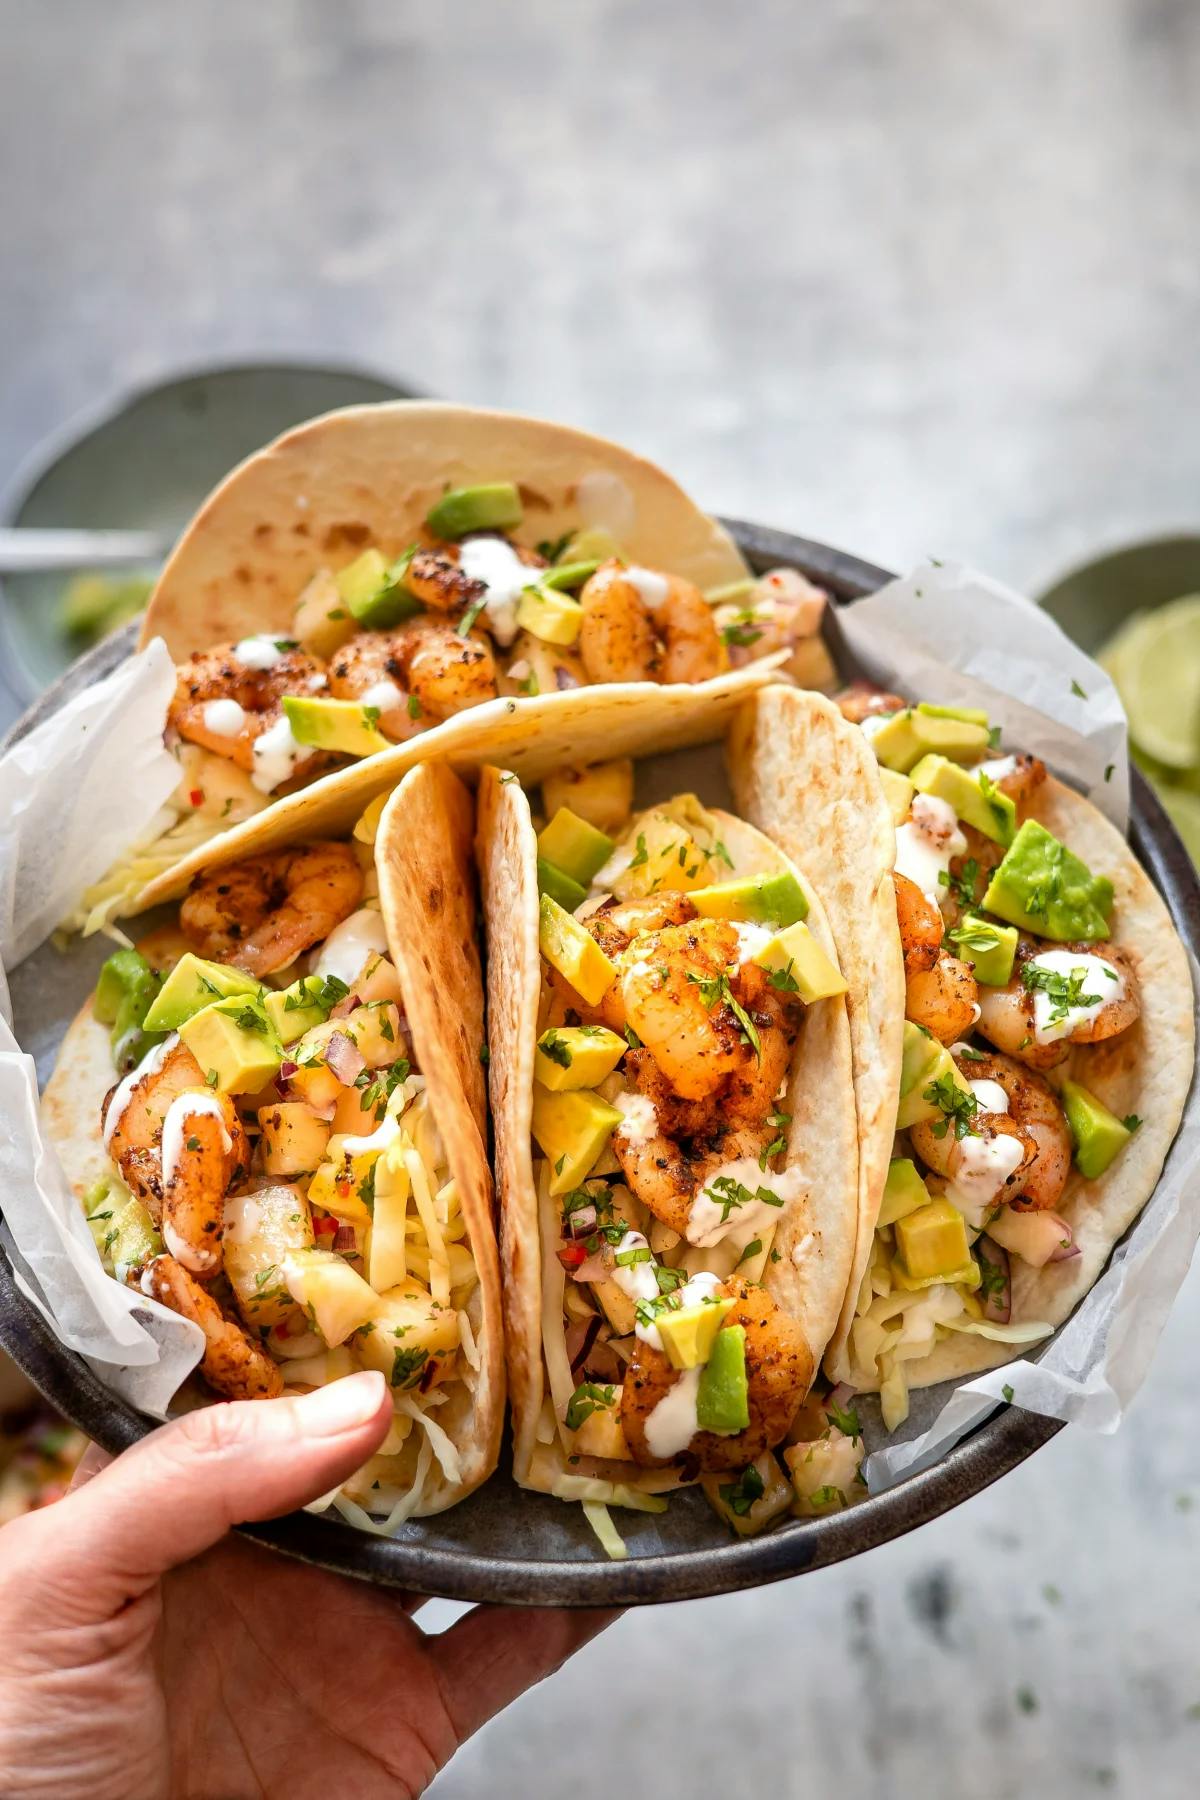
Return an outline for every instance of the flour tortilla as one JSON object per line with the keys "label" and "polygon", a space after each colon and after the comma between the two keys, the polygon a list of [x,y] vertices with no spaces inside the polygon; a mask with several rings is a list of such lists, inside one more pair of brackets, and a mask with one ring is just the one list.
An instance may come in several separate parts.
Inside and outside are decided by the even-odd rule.
{"label": "flour tortilla", "polygon": [[[497,1465],[504,1411],[503,1332],[491,1178],[487,1160],[479,1049],[483,1039],[482,983],[475,937],[477,910],[471,852],[473,811],[469,794],[447,769],[415,770],[384,809],[375,845],[381,904],[392,956],[402,980],[405,1012],[417,1062],[426,1079],[450,1169],[456,1179],[479,1280],[467,1308],[482,1359],[473,1393],[462,1383],[451,1384],[447,1401],[432,1415],[460,1451],[461,1479],[451,1485],[433,1461],[415,1517],[444,1511],[481,1484]],[[102,1143],[100,1117],[104,1097],[114,1081],[109,1029],[94,1018],[90,1000],[68,1029],[40,1105],[43,1124],[79,1201],[112,1166]],[[423,1433],[416,1424],[403,1449],[397,1484],[412,1479]]]}
{"label": "flour tortilla", "polygon": [[[1066,843],[1096,874],[1107,875],[1115,887],[1110,942],[1129,955],[1137,975],[1142,1011],[1134,1025],[1115,1039],[1093,1046],[1075,1045],[1067,1062],[1047,1074],[1055,1086],[1063,1077],[1082,1082],[1119,1119],[1135,1113],[1144,1122],[1102,1176],[1088,1181],[1072,1166],[1065,1193],[1055,1210],[1071,1224],[1080,1256],[1036,1270],[1012,1257],[1012,1320],[1062,1325],[1102,1273],[1112,1251],[1151,1196],[1179,1126],[1192,1079],[1194,1059],[1194,1000],[1187,956],[1162,900],[1120,833],[1086,800],[1051,776],[1024,811]],[[928,1357],[905,1365],[910,1387],[960,1379],[1013,1360],[1014,1347],[969,1335],[953,1335],[939,1342]],[[1102,956],[1104,941],[1093,946]]]}
{"label": "flour tortilla", "polygon": [[869,1257],[892,1145],[901,1064],[905,987],[892,881],[895,852],[894,824],[878,778],[876,760],[862,734],[823,696],[774,685],[740,711],[727,740],[727,757],[735,799],[745,817],[766,831],[803,869],[824,902],[846,981],[858,1139],[857,1237],[840,1317],[825,1360],[832,1380],[847,1377],[846,1344],[858,1291]]}
{"label": "flour tortilla", "polygon": [[[518,783],[489,768],[480,781],[478,843],[488,943],[489,1071],[501,1213],[501,1246],[516,1478],[526,1485],[544,1485],[535,1468],[539,1419],[548,1390],[542,1347],[543,1258],[531,1142],[531,1118],[540,984],[536,841],[527,797]],[[785,1165],[805,1172],[804,1194],[781,1221],[774,1240],[781,1260],[768,1264],[764,1285],[805,1330],[816,1367],[839,1316],[854,1254],[857,1200],[857,1134],[853,1103],[850,1036],[843,996],[806,1007],[785,1107],[792,1115]],[[727,879],[790,869],[809,899],[808,926],[836,966],[838,951],[818,895],[793,865],[760,831],[720,809],[709,809],[733,864]],[[592,1465],[591,1472],[655,1492],[664,1486],[664,1473],[621,1464]]]}
{"label": "flour tortilla", "polygon": [[706,589],[741,580],[749,573],[732,539],[660,468],[612,442],[563,425],[494,410],[427,401],[398,401],[340,409],[291,430],[235,468],[205,501],[165,565],[145,613],[140,643],[161,635],[175,660],[252,633],[282,631],[290,625],[296,600],[309,579],[322,567],[344,565],[367,545],[395,558],[419,536],[429,510],[447,488],[510,480],[521,489],[525,518],[512,537],[529,547],[587,525],[607,528],[632,561],[668,569]]}

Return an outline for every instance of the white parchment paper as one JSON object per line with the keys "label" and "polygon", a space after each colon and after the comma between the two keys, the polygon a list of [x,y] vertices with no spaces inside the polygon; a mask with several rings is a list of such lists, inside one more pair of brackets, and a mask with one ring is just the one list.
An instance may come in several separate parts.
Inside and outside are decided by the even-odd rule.
{"label": "white parchment paper", "polygon": [[56,1153],[40,1132],[35,1064],[21,1050],[10,1028],[4,968],[12,968],[49,935],[91,884],[142,836],[178,781],[178,765],[162,746],[163,719],[176,682],[172,662],[160,639],[79,695],[0,758],[0,1035],[0,1183],[7,1245],[18,1282],[65,1342],[84,1356],[106,1383],[143,1410],[161,1417],[180,1383],[199,1360],[203,1339],[197,1327],[108,1278]]}
{"label": "white parchment paper", "polygon": [[[860,672],[915,697],[983,707],[1004,728],[1005,745],[1037,753],[1124,829],[1128,805],[1125,722],[1110,679],[1027,600],[967,568],[930,563],[836,616],[832,631]],[[177,766],[161,745],[161,727],[174,676],[164,648],[157,643],[77,698],[0,760],[0,957],[9,967],[32,950],[77,903],[84,889],[141,837],[177,780]],[[1017,1405],[1112,1432],[1143,1379],[1200,1231],[1200,1112],[1193,1098],[1157,1189],[1138,1226],[1137,1243],[1120,1246],[1101,1279],[1036,1363],[1024,1359],[963,1384],[947,1399],[940,1389],[914,1395],[913,1416],[866,1464],[875,1492],[939,1458],[1012,1391]],[[39,1134],[33,1066],[0,1020],[0,1183],[10,1252],[22,1283],[64,1341],[85,1355],[106,1382],[143,1410],[160,1416],[201,1353],[198,1330],[108,1278],[55,1155]]]}

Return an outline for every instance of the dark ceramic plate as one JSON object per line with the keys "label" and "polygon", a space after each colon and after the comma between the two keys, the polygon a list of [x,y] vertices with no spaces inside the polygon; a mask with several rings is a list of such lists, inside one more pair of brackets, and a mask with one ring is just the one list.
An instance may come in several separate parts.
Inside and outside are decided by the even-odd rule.
{"label": "dark ceramic plate", "polygon": [[[628,1562],[607,1562],[576,1507],[517,1489],[506,1472],[507,1453],[487,1486],[447,1514],[406,1525],[394,1540],[368,1536],[335,1519],[300,1514],[243,1529],[246,1534],[297,1558],[360,1578],[462,1600],[549,1605],[615,1605],[686,1599],[747,1588],[840,1561],[910,1531],[970,1497],[1016,1466],[1060,1430],[1058,1422],[1002,1407],[938,1464],[839,1516],[787,1523],[759,1539],[731,1542],[698,1492],[675,1495],[661,1530],[658,1519],[622,1512],[618,1522],[631,1550]],[[110,1451],[120,1451],[152,1428],[149,1421],[107,1390],[80,1357],[62,1347],[39,1312],[18,1292],[9,1265],[0,1254],[0,1342],[60,1410]],[[1166,817],[1135,771],[1132,846],[1163,894],[1185,942],[1200,950],[1200,885]],[[842,603],[862,597],[890,579],[886,572],[817,543],[733,521],[735,536],[756,571],[788,563],[828,587]],[[93,944],[35,971],[42,950],[13,974],[14,1003],[20,1016],[23,990],[36,991],[40,1019],[57,1010],[60,1022],[43,1024],[42,1041],[26,1043],[46,1074],[63,1023],[90,985],[104,949]],[[20,733],[129,653],[133,628],[78,663],[18,726]],[[47,1005],[50,982],[75,991],[63,1006]]]}

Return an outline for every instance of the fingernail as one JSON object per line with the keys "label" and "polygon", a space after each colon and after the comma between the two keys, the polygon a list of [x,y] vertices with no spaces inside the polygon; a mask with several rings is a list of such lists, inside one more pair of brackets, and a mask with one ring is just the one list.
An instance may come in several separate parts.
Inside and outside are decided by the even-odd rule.
{"label": "fingernail", "polygon": [[302,1429],[314,1436],[338,1435],[363,1424],[378,1414],[385,1392],[385,1383],[381,1372],[370,1370],[344,1377],[297,1399],[295,1403]]}

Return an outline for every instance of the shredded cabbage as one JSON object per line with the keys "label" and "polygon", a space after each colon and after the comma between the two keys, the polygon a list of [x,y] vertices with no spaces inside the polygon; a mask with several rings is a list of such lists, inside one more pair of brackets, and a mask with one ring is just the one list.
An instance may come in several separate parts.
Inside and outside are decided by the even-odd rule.
{"label": "shredded cabbage", "polygon": [[627,1546],[617,1530],[605,1505],[601,1503],[586,1500],[581,1503],[583,1512],[606,1554],[612,1560],[625,1560],[628,1555]]}

